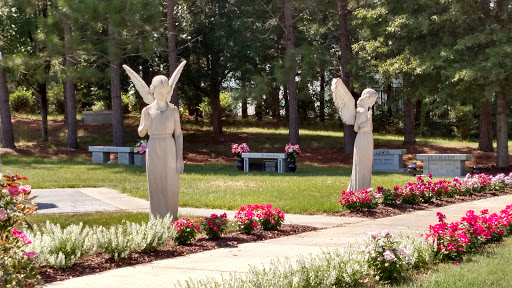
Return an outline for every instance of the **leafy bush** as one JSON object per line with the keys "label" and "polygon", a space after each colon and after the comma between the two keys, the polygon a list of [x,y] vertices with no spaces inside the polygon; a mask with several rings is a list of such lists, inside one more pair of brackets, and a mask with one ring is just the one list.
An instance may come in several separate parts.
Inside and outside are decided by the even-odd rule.
{"label": "leafy bush", "polygon": [[[221,118],[225,118],[233,116],[236,107],[236,103],[232,100],[230,94],[224,92],[220,94],[220,112]],[[209,98],[205,97],[201,100],[203,101],[199,106],[204,118],[209,121],[211,121],[212,114],[211,103]]]}
{"label": "leafy bush", "polygon": [[243,206],[239,209],[235,215],[235,221],[234,225],[236,226],[237,230],[239,230],[246,234],[252,234],[253,232],[258,226],[259,219],[263,217],[259,210],[259,205],[247,205],[247,207]]}
{"label": "leafy bush", "polygon": [[270,204],[265,205],[267,206],[260,206],[262,217],[260,220],[260,224],[263,229],[266,230],[275,231],[279,229],[282,225],[284,221],[285,217],[284,212],[276,208],[272,209],[272,205]]}
{"label": "leafy bush", "polygon": [[393,206],[397,205],[401,195],[394,190],[386,189],[378,185],[377,189],[377,193],[380,193],[382,196],[382,204],[386,206]]}
{"label": "leafy bush", "polygon": [[411,267],[411,260],[412,260],[410,252],[403,247],[399,245],[400,243],[392,238],[395,236],[388,231],[384,231],[380,234],[375,232],[368,233],[369,238],[365,245],[363,252],[368,266],[372,271],[378,280],[385,282],[394,282],[406,276]]}
{"label": "leafy bush", "polygon": [[212,213],[210,217],[205,217],[201,223],[201,227],[202,231],[206,234],[209,239],[216,239],[220,238],[220,236],[226,232],[228,222],[226,213],[220,214],[222,215],[213,214]]}
{"label": "leafy bush", "polygon": [[38,253],[37,260],[38,261],[48,266],[60,268],[67,268],[72,266],[78,259],[95,253],[97,249],[97,242],[93,230],[88,227],[83,227],[83,223],[76,225],[71,225],[64,229],[61,228],[59,224],[53,224],[47,221],[45,226],[41,229],[34,225],[33,235],[34,243],[34,251]]}
{"label": "leafy bush", "polygon": [[459,137],[460,139],[465,140],[472,136],[477,129],[478,125],[475,119],[475,113],[473,105],[469,105],[465,106],[461,105],[454,105],[450,111],[450,117],[454,124],[453,132],[455,136]]}
{"label": "leafy bush", "polygon": [[132,229],[132,233],[136,233],[140,234],[139,241],[136,247],[142,251],[153,251],[162,246],[174,240],[176,236],[176,230],[171,227],[172,220],[172,216],[168,215],[164,218],[156,217],[151,217],[150,222],[139,224],[133,223],[129,224]]}
{"label": "leafy bush", "polygon": [[40,281],[37,271],[34,266],[34,259],[37,254],[27,247],[33,242],[21,231],[15,228],[26,222],[26,215],[32,214],[37,208],[33,201],[34,197],[30,197],[31,191],[31,186],[22,184],[20,180],[28,180],[27,178],[12,174],[8,171],[8,175],[3,176],[6,182],[0,184],[0,268],[0,287],[35,287]]}
{"label": "leafy bush", "polygon": [[352,190],[347,191],[343,190],[340,193],[341,197],[338,201],[342,207],[351,211],[356,211],[366,209],[372,209],[377,207],[382,196],[380,193],[374,192],[372,188],[367,188],[369,189],[365,189],[358,191],[350,191]]}
{"label": "leafy bush", "polygon": [[71,225],[64,229],[57,225],[47,222],[45,227],[40,229],[34,225],[34,249],[38,254],[37,261],[48,266],[60,268],[66,268],[71,267],[79,258],[101,251],[105,252],[112,256],[115,260],[126,257],[130,252],[137,251],[152,251],[166,244],[174,239],[175,235],[175,230],[170,227],[172,220],[171,215],[164,218],[151,218],[149,222],[140,224],[128,222],[109,228],[95,226],[91,228],[87,226],[84,227],[82,223],[75,225]]}
{"label": "leafy bush", "polygon": [[136,237],[140,237],[141,233],[130,228],[134,227],[128,221],[125,225],[121,225],[113,226],[107,229],[107,228],[101,226],[99,227],[95,227],[96,237],[98,240],[98,246],[100,250],[108,254],[112,257],[117,261],[121,258],[126,258],[128,255],[130,253],[138,250],[140,239],[133,239]]}
{"label": "leafy bush", "polygon": [[9,103],[10,107],[13,112],[24,113],[35,113],[37,110],[36,104],[36,100],[32,92],[27,90],[26,88],[20,86],[15,92],[9,95]]}
{"label": "leafy bush", "polygon": [[48,112],[51,113],[64,114],[65,112],[64,93],[63,89],[63,85],[59,85],[55,84],[54,85],[50,85],[47,93],[48,101]]}
{"label": "leafy bush", "polygon": [[176,236],[174,242],[178,245],[182,245],[191,242],[196,236],[200,228],[197,218],[192,220],[188,218],[184,217],[172,223],[172,227],[176,228]]}
{"label": "leafy bush", "polygon": [[184,283],[179,283],[177,287],[198,288],[220,287],[227,288],[262,288],[273,287],[277,288],[300,287],[308,287],[312,288],[323,287],[352,287],[359,286],[365,275],[369,274],[364,260],[354,247],[349,247],[343,251],[338,250],[326,252],[318,255],[299,258],[294,264],[289,259],[272,261],[268,267],[261,268],[252,266],[246,274],[230,274],[229,277],[220,279],[209,278],[202,280],[189,280]]}

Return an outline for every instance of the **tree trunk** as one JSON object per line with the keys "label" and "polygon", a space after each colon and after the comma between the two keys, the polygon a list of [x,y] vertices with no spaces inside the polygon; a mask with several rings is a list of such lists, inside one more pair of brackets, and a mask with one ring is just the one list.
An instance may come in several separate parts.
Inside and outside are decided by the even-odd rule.
{"label": "tree trunk", "polygon": [[286,85],[283,90],[284,90],[283,93],[285,113],[284,117],[287,118],[289,118],[289,114],[288,95],[288,91]]}
{"label": "tree trunk", "polygon": [[210,89],[210,93],[209,97],[212,111],[211,115],[212,119],[213,133],[218,135],[223,134],[222,124],[221,120],[222,116],[221,114],[220,93],[220,84],[217,84],[217,81],[211,83]]}
{"label": "tree trunk", "polygon": [[326,82],[325,71],[322,71],[320,75],[320,82],[319,101],[319,118],[320,122],[324,123],[325,121],[325,90]]}
{"label": "tree trunk", "polygon": [[243,97],[242,95],[241,108],[241,112],[243,120],[248,118],[248,101],[246,92],[245,91]]}
{"label": "tree trunk", "polygon": [[[0,132],[2,133],[1,138],[2,143],[2,147],[15,149],[14,137],[11,119],[11,115],[9,101],[9,94],[7,84],[7,79],[5,69],[0,65],[0,123],[1,127]],[[0,46],[0,61],[2,58],[2,46]]]}
{"label": "tree trunk", "polygon": [[257,96],[257,99],[255,107],[255,114],[256,118],[258,121],[262,121],[263,119],[263,100],[262,96]]}
{"label": "tree trunk", "polygon": [[391,103],[393,95],[392,94],[392,84],[390,83],[386,85],[386,93],[387,99],[386,97],[387,115],[387,122],[388,124],[392,124],[393,120],[393,114],[392,107],[392,103]]}
{"label": "tree trunk", "polygon": [[493,146],[493,142],[492,119],[492,114],[491,103],[490,99],[486,99],[486,100],[482,102],[480,106],[479,125],[479,141],[478,150],[486,152],[494,152]]}
{"label": "tree trunk", "polygon": [[47,84],[45,83],[39,83],[37,86],[36,92],[38,95],[39,100],[40,104],[41,122],[41,139],[43,143],[47,143],[48,141],[48,109],[47,88]]}
{"label": "tree trunk", "polygon": [[65,105],[65,109],[67,132],[67,140],[66,147],[74,149],[78,148],[76,112],[76,103],[75,84],[72,75],[71,77],[72,70],[74,67],[74,63],[71,45],[72,37],[72,28],[68,18],[64,18],[64,36],[65,56],[65,60],[66,74],[63,82]]}
{"label": "tree trunk", "polygon": [[[178,66],[177,59],[177,36],[175,23],[174,16],[175,0],[167,0],[167,30],[168,52],[168,57],[170,76]],[[179,89],[175,88],[172,95],[170,102],[179,108],[179,103],[178,90]]]}
{"label": "tree trunk", "polygon": [[241,93],[241,115],[243,119],[249,118],[248,117],[248,94],[246,81],[245,81],[242,76],[241,87],[240,91]]}
{"label": "tree trunk", "polygon": [[496,167],[501,168],[510,166],[508,151],[508,138],[507,115],[507,97],[503,90],[495,93],[496,103],[496,130],[497,148]]}
{"label": "tree trunk", "polygon": [[414,130],[415,118],[414,111],[415,107],[414,103],[409,100],[405,100],[404,115],[404,140],[403,145],[412,145],[416,143],[415,136],[415,128]]}
{"label": "tree trunk", "polygon": [[[297,98],[297,86],[295,78],[296,76],[296,62],[294,58],[290,62],[291,66],[289,71],[291,71],[290,75],[288,75],[288,90],[289,120],[289,142],[294,145],[300,144],[299,131],[298,103]],[[294,53],[295,51],[294,42],[292,12],[291,0],[284,0],[284,22],[285,36],[286,56],[295,58]]]}
{"label": "tree trunk", "polygon": [[120,65],[119,54],[120,54],[117,41],[117,37],[118,37],[116,29],[109,22],[108,32],[112,43],[110,44],[111,48],[110,63],[111,90],[112,108],[112,119],[113,141],[113,146],[123,147],[125,143],[124,132],[124,128],[120,82]]}
{"label": "tree trunk", "polygon": [[350,74],[347,68],[347,65],[352,52],[351,53],[350,35],[348,23],[348,13],[349,15],[348,6],[348,0],[339,0],[338,20],[339,20],[340,31],[339,35],[340,37],[341,71],[341,78],[344,83],[349,90],[350,88]]}
{"label": "tree trunk", "polygon": [[[338,18],[340,29],[340,51],[341,57],[340,62],[341,74],[341,78],[346,87],[350,90],[351,88],[351,78],[347,66],[351,53],[350,35],[348,23],[348,0],[339,0],[338,4]],[[343,124],[344,133],[345,155],[352,155],[353,153],[356,134],[354,130],[354,126],[352,125]]]}

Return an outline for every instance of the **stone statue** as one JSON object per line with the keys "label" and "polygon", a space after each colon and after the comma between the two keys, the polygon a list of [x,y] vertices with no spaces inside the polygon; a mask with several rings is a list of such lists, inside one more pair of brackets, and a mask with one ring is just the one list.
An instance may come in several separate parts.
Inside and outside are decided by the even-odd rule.
{"label": "stone statue", "polygon": [[354,145],[353,163],[351,179],[347,190],[356,191],[371,188],[371,181],[373,158],[373,135],[372,112],[371,108],[375,104],[377,97],[376,91],[372,89],[365,89],[357,102],[357,110],[355,106],[355,101],[350,92],[344,84],[341,79],[338,78],[333,80],[331,87],[334,102],[338,109],[343,122],[348,125],[354,125],[354,129],[357,134]]}
{"label": "stone statue", "polygon": [[146,166],[151,216],[165,217],[169,212],[175,221],[177,218],[179,199],[179,180],[184,168],[183,155],[183,137],[180,122],[179,109],[169,102],[176,83],[186,62],[184,60],[174,72],[170,79],[162,75],[155,76],[152,81],[150,87],[146,85],[139,75],[127,66],[123,66],[146,104],[150,104],[142,110],[138,134],[142,137],[149,133],[148,148],[146,152]]}

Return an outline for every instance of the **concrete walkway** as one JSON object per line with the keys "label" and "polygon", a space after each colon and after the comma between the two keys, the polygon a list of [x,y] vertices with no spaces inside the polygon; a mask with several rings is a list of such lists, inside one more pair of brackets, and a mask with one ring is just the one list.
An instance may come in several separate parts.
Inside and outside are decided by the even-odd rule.
{"label": "concrete walkway", "polygon": [[[210,277],[220,279],[222,275],[227,276],[230,272],[246,273],[250,266],[260,267],[269,264],[271,260],[288,258],[293,261],[299,257],[332,249],[341,249],[349,243],[354,243],[366,236],[366,232],[388,230],[396,234],[424,233],[430,225],[437,223],[436,213],[439,211],[447,215],[447,221],[455,221],[460,219],[468,209],[478,211],[488,208],[490,212],[498,212],[507,205],[512,204],[512,195],[498,197],[453,205],[429,210],[425,210],[377,220],[323,216],[286,215],[286,223],[301,224],[327,228],[317,231],[259,242],[241,244],[233,248],[220,249],[128,267],[117,269],[96,274],[54,283],[47,286],[54,287],[172,287],[180,281]],[[99,201],[121,209],[130,210],[147,210],[147,201],[133,198],[108,189],[91,189],[75,189],[91,197],[90,201]],[[180,208],[180,213],[192,215],[203,215],[207,216],[212,213],[221,213],[225,211],[206,209]],[[228,216],[234,215],[234,211],[229,211]],[[35,195],[41,191],[34,190]]]}

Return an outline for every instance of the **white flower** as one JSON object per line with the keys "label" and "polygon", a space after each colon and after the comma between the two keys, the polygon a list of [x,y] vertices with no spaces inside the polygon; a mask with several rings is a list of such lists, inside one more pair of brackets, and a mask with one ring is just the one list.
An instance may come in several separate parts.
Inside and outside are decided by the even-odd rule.
{"label": "white flower", "polygon": [[396,260],[396,257],[395,256],[391,251],[387,250],[383,253],[384,258],[388,261],[392,261]]}

